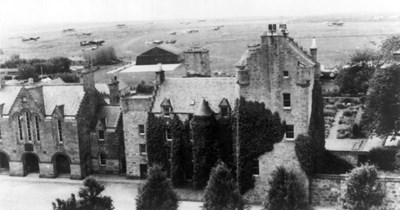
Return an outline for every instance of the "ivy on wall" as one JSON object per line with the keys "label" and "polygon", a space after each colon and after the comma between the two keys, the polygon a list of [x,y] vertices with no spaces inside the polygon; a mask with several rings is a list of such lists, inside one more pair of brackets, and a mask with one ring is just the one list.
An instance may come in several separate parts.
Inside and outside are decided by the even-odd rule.
{"label": "ivy on wall", "polygon": [[191,179],[193,172],[192,174],[193,169],[192,156],[191,149],[192,151],[192,145],[190,141],[189,136],[190,129],[188,121],[182,122],[178,116],[175,116],[171,123],[171,128],[173,140],[172,140],[171,163],[171,180],[174,187],[181,187],[185,186],[187,179]]}
{"label": "ivy on wall", "polygon": [[166,139],[166,120],[160,117],[156,117],[153,113],[148,113],[147,132],[147,152],[148,164],[151,166],[155,164],[162,166],[163,170],[169,174],[170,168],[169,160],[170,154],[170,146]]}
{"label": "ivy on wall", "polygon": [[203,189],[207,184],[211,170],[218,158],[217,142],[218,136],[217,122],[214,115],[209,116],[196,116],[192,119],[191,124],[194,144],[193,142],[193,187],[196,189]]}
{"label": "ivy on wall", "polygon": [[276,143],[281,141],[285,132],[285,122],[282,122],[278,113],[273,113],[268,109],[265,108],[265,104],[251,101],[246,101],[243,97],[237,100],[236,111],[235,124],[237,132],[236,136],[237,140],[237,175],[240,191],[243,195],[248,190],[254,187],[253,166],[251,163],[263,154],[273,150],[273,145]]}

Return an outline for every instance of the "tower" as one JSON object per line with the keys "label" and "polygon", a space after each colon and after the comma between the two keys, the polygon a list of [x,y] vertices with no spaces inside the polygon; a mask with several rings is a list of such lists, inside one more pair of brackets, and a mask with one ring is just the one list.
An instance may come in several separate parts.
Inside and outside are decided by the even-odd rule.
{"label": "tower", "polygon": [[114,76],[114,78],[110,79],[110,83],[109,81],[108,85],[110,93],[110,104],[113,105],[119,105],[120,101],[119,84],[119,80],[118,82],[117,76]]}
{"label": "tower", "polygon": [[209,50],[205,48],[201,47],[192,47],[184,51],[184,63],[186,70],[186,76],[190,77],[197,76],[201,76],[210,77],[211,75],[210,63],[209,58]]}

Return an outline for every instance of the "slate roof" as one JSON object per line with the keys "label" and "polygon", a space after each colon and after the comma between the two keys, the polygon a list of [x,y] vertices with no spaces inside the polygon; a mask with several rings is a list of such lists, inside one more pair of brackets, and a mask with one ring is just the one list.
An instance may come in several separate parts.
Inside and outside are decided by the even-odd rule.
{"label": "slate roof", "polygon": [[178,55],[182,53],[183,51],[183,50],[176,47],[170,44],[160,44],[162,45],[153,46],[149,48],[142,53],[140,54],[143,54],[155,48],[159,48],[172,53]]}
{"label": "slate roof", "polygon": [[213,111],[218,113],[220,109],[219,106],[224,97],[228,100],[229,104],[234,105],[237,97],[236,84],[236,79],[232,77],[223,78],[221,77],[195,78],[167,78],[160,87],[157,93],[152,111],[155,112],[161,112],[161,106],[160,106],[164,99],[169,99],[173,109],[173,112],[182,113],[194,113],[199,107],[203,98],[208,101],[210,107]]}
{"label": "slate roof", "polygon": [[100,109],[98,116],[100,118],[105,118],[106,120],[106,122],[107,128],[116,128],[118,123],[119,118],[121,114],[121,110],[119,106],[102,106]]}
{"label": "slate roof", "polygon": [[43,97],[45,109],[45,114],[50,115],[53,113],[54,109],[57,105],[64,105],[64,114],[67,116],[73,116],[77,114],[85,93],[82,85],[63,85],[51,86],[43,85]]}
{"label": "slate roof", "polygon": [[214,113],[213,112],[210,108],[208,104],[208,102],[203,99],[202,101],[201,99],[201,103],[197,110],[194,114],[196,116],[210,116]]}
{"label": "slate roof", "polygon": [[95,83],[95,88],[96,88],[98,92],[108,94],[110,94],[110,91],[108,85],[105,83]]}
{"label": "slate roof", "polygon": [[5,85],[0,89],[0,104],[4,104],[3,110],[3,114],[7,114],[9,113],[12,106],[22,87],[23,86]]}

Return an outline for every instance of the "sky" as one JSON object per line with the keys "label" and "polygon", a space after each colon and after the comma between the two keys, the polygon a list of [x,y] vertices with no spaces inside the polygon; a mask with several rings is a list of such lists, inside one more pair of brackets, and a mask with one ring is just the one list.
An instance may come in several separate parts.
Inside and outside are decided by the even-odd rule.
{"label": "sky", "polygon": [[0,5],[0,31],[2,26],[17,25],[27,25],[41,23],[66,23],[89,22],[105,22],[170,19],[203,19],[212,18],[245,17],[298,16],[319,15],[341,13],[366,13],[387,12],[400,14],[400,1],[396,0],[1,0]]}

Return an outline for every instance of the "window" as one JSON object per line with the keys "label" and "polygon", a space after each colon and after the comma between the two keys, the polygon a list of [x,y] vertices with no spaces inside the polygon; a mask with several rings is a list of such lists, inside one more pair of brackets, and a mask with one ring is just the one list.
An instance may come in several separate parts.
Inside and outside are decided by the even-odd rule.
{"label": "window", "polygon": [[166,131],[166,137],[167,141],[172,141],[172,133],[170,128],[169,127]]}
{"label": "window", "polygon": [[142,124],[140,124],[139,127],[139,135],[144,136],[145,134],[145,126]]}
{"label": "window", "polygon": [[106,155],[104,153],[100,153],[99,156],[99,165],[101,166],[105,166],[106,164]]}
{"label": "window", "polygon": [[286,139],[294,139],[294,125],[286,125]]}
{"label": "window", "polygon": [[139,151],[141,155],[146,155],[147,154],[146,151],[146,144],[139,144]]}
{"label": "window", "polygon": [[102,126],[106,126],[104,127],[108,126],[106,124],[106,118],[104,117],[102,118],[100,118],[100,120],[102,124]]}
{"label": "window", "polygon": [[22,121],[21,116],[18,116],[17,119],[18,128],[18,132],[19,140],[22,141],[23,141],[22,125]]}
{"label": "window", "polygon": [[255,175],[259,175],[259,161],[258,159],[254,159],[252,162],[252,174]]}
{"label": "window", "polygon": [[59,118],[57,121],[57,126],[59,141],[59,143],[63,143],[62,127],[61,121]]}
{"label": "window", "polygon": [[28,136],[28,141],[31,142],[32,140],[31,126],[30,123],[30,117],[28,112],[25,112],[26,120],[26,125]]}
{"label": "window", "polygon": [[283,71],[283,74],[284,78],[289,78],[289,71]]}
{"label": "window", "polygon": [[2,136],[1,127],[0,130],[0,143],[2,140]]}
{"label": "window", "polygon": [[283,108],[290,109],[291,107],[291,103],[290,94],[288,93],[283,93]]}
{"label": "window", "polygon": [[39,141],[40,141],[40,131],[39,122],[40,120],[38,116],[36,116],[34,117],[35,121],[36,136],[36,140]]}
{"label": "window", "polygon": [[163,107],[164,112],[164,116],[167,117],[171,116],[170,115],[171,109],[170,107]]}
{"label": "window", "polygon": [[22,102],[27,102],[27,97],[23,96],[22,98]]}
{"label": "window", "polygon": [[104,130],[98,130],[98,135],[99,141],[104,141],[105,135]]}
{"label": "window", "polygon": [[221,115],[222,117],[226,117],[229,116],[229,108],[227,107],[223,107],[219,108],[221,109]]}

